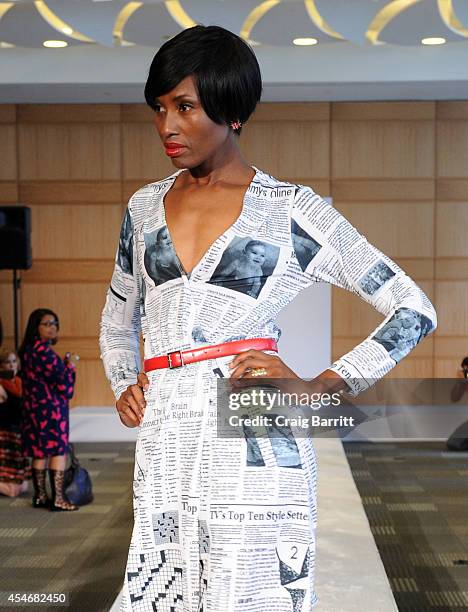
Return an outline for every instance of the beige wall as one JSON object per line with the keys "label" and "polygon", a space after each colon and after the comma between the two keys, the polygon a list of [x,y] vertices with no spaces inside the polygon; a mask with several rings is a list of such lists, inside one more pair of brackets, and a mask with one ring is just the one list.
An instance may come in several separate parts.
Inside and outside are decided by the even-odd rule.
{"label": "beige wall", "polygon": [[[386,102],[382,103],[340,103],[262,104],[240,139],[248,160],[273,175],[312,186],[322,196],[332,195],[335,205],[376,246],[397,262],[420,284],[438,309],[439,329],[389,374],[404,377],[453,376],[462,356],[468,353],[468,242],[468,102]],[[172,166],[163,153],[151,122],[152,114],[144,105],[0,105],[0,203],[22,203],[32,208],[34,268],[22,274],[22,330],[31,309],[48,306],[58,312],[62,323],[60,353],[70,349],[81,356],[75,405],[110,405],[114,401],[104,377],[97,342],[99,318],[112,268],[120,223],[127,199],[139,186],[171,174]],[[333,288],[333,358],[338,357],[355,345],[377,325],[382,317],[353,294]],[[12,318],[10,272],[0,272],[1,315],[11,343]]]}

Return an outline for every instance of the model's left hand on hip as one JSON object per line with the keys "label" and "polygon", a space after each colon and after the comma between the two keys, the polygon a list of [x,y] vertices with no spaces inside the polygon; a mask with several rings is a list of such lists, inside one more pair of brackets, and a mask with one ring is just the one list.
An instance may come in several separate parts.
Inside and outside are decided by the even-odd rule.
{"label": "model's left hand on hip", "polygon": [[251,384],[258,378],[282,378],[295,379],[298,381],[302,380],[276,355],[271,355],[259,350],[250,349],[235,356],[228,366],[230,369],[230,376],[234,384],[241,379],[249,379],[249,384]]}

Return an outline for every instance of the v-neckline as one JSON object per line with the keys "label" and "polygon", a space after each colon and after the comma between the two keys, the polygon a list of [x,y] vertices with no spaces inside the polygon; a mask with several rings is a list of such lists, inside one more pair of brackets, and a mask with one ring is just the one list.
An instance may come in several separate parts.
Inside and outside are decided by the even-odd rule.
{"label": "v-neckline", "polygon": [[169,184],[167,189],[163,192],[161,198],[162,216],[163,224],[166,228],[172,247],[175,258],[182,275],[183,275],[190,279],[195,271],[200,267],[206,258],[218,242],[225,238],[228,233],[238,225],[244,215],[249,192],[251,187],[257,178],[259,171],[255,166],[251,166],[255,173],[246,189],[243,197],[241,210],[238,216],[232,224],[209,245],[197,263],[192,267],[191,271],[187,273],[179,257],[174,243],[172,237],[170,229],[167,222],[165,204],[165,198],[167,194],[173,186],[177,178],[186,169],[181,169],[171,176],[172,180]]}

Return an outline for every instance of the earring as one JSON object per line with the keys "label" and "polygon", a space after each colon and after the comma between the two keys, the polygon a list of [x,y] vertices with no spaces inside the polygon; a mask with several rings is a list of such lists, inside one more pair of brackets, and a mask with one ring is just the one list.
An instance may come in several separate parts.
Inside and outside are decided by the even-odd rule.
{"label": "earring", "polygon": [[235,131],[241,128],[242,126],[242,122],[238,121],[233,121],[230,123],[230,127]]}

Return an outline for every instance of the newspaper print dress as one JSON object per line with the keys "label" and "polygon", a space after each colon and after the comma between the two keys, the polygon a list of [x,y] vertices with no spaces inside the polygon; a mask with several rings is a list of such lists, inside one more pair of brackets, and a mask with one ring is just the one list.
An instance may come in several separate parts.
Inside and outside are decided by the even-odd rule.
{"label": "newspaper print dress", "polygon": [[[385,374],[437,325],[435,311],[425,294],[395,263],[371,245],[341,214],[308,187],[280,181],[257,169],[247,190],[239,218],[209,248],[189,275],[184,271],[171,242],[165,218],[164,197],[181,170],[164,180],[144,186],[131,197],[122,226],[116,263],[102,316],[100,343],[104,365],[116,398],[134,382],[140,369],[139,338],[142,332],[145,358],[193,347],[255,337],[280,338],[274,318],[301,290],[316,282],[329,282],[358,294],[386,317],[380,326],[366,339],[330,367],[348,381],[354,396]],[[121,611],[196,612],[309,612],[318,600],[314,587],[315,541],[317,518],[315,450],[309,438],[294,439],[286,446],[258,437],[254,454],[245,439],[218,438],[216,434],[216,379],[228,375],[227,363],[232,357],[150,372],[145,415],[137,435],[134,476],[134,527],[129,551],[122,597]]]}

